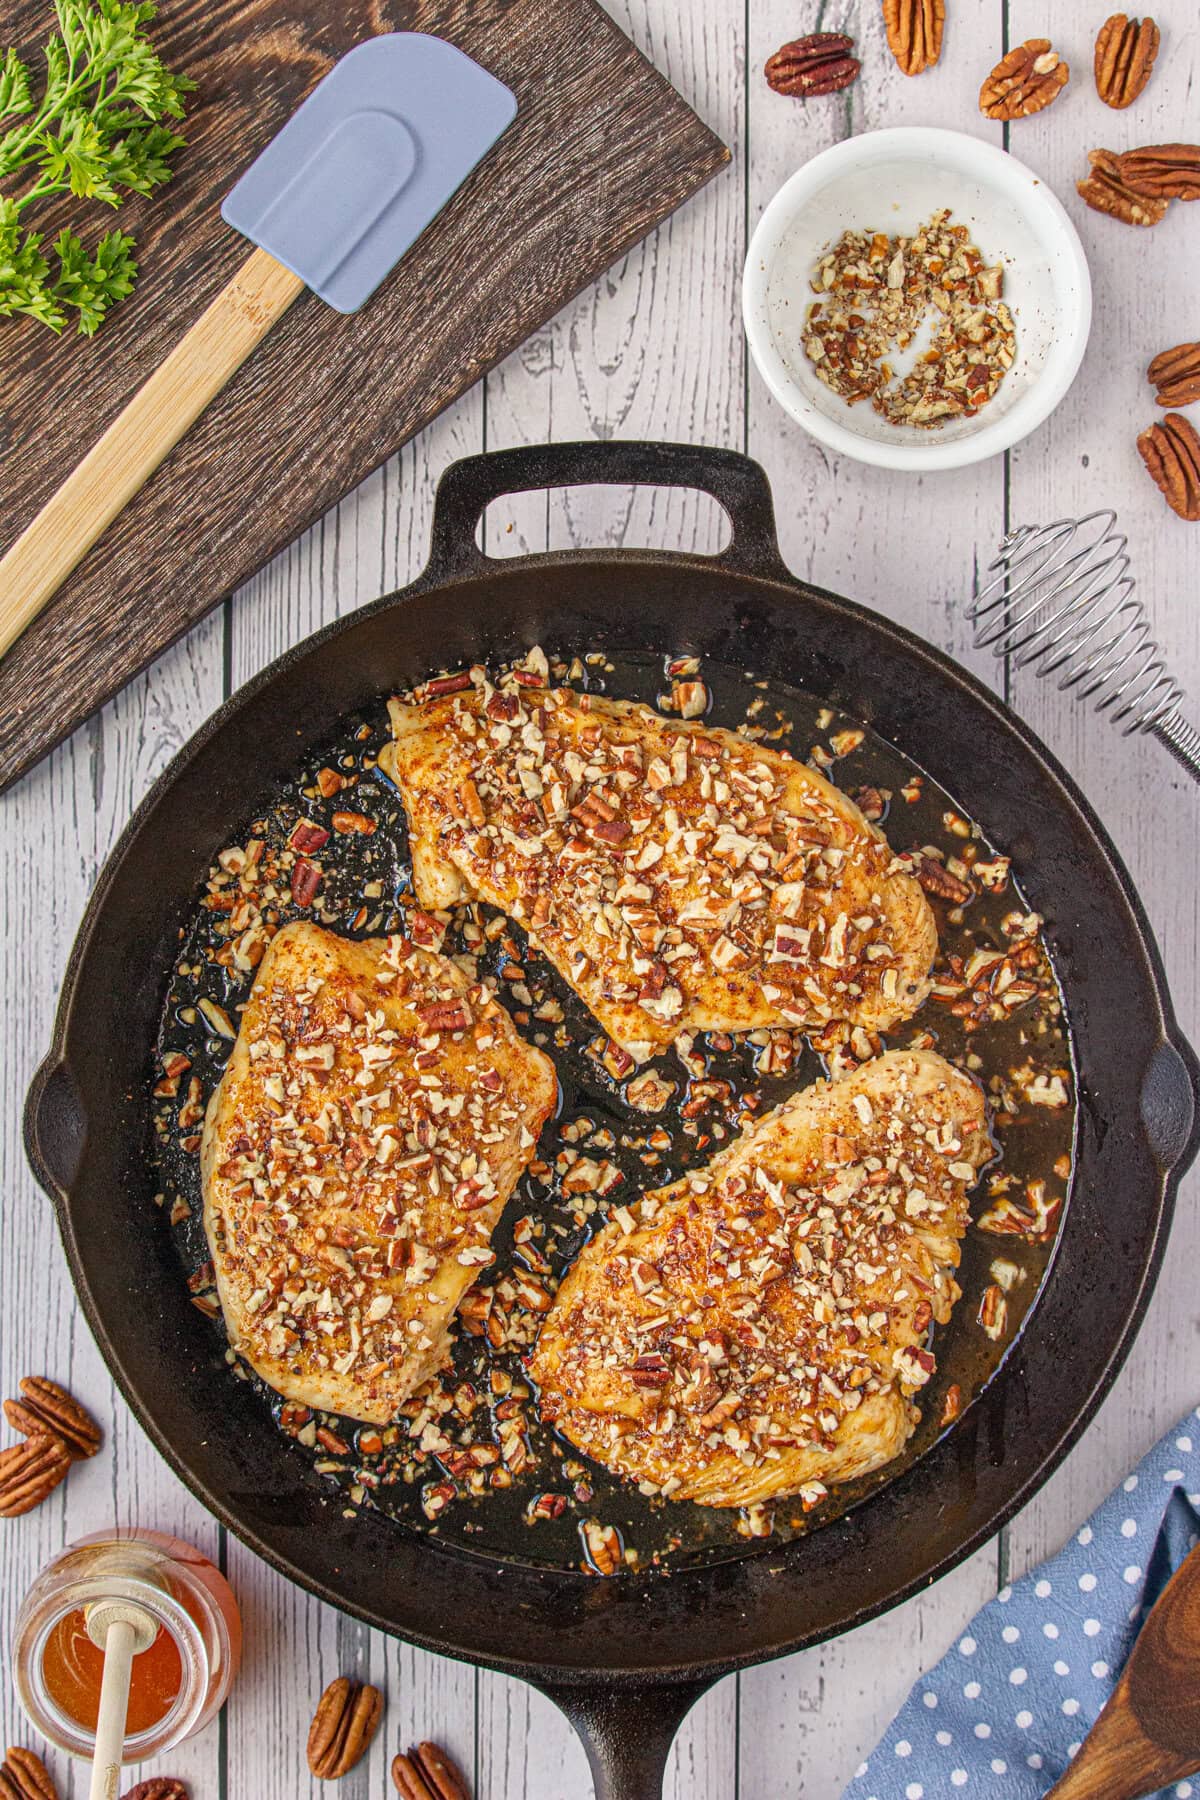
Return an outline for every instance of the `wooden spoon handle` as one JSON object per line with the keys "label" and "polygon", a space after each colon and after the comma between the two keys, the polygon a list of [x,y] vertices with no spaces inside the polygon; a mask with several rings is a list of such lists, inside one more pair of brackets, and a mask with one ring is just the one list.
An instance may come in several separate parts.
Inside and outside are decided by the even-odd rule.
{"label": "wooden spoon handle", "polygon": [[1200,1765],[1200,1756],[1185,1757],[1152,1741],[1143,1731],[1125,1697],[1122,1683],[1118,1686],[1071,1765],[1046,1796],[1046,1800],[1137,1800],[1193,1773]]}
{"label": "wooden spoon handle", "polygon": [[224,289],[139,390],[0,561],[0,657],[44,607],[68,575],[300,293],[305,284],[268,253],[256,248]]}

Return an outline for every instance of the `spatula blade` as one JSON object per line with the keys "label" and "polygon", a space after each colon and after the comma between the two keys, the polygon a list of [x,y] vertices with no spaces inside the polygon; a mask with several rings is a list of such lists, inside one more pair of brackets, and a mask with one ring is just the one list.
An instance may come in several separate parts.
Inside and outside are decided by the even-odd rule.
{"label": "spatula blade", "polygon": [[390,33],[371,38],[344,55],[234,186],[221,207],[224,220],[291,270],[332,307],[346,314],[358,310],[514,119],[517,103],[510,89],[446,41],[421,33]]}

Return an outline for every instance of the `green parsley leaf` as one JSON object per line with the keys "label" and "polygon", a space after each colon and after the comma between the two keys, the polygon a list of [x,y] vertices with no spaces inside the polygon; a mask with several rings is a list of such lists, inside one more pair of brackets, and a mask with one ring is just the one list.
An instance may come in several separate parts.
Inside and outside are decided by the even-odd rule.
{"label": "green parsley leaf", "polygon": [[143,31],[157,9],[147,0],[53,0],[58,29],[45,48],[45,88],[37,101],[28,69],[11,48],[0,59],[0,121],[16,121],[0,132],[0,183],[10,182],[10,191],[0,193],[0,317],[26,313],[60,332],[73,310],[80,333],[91,336],[110,307],[131,290],[136,273],[132,238],[117,230],[104,235],[90,254],[74,231],[63,231],[55,244],[56,272],[42,250],[42,234],[17,224],[26,206],[60,192],[118,207],[129,193],[147,195],[171,178],[170,158],[185,141],[166,121],[182,118],[184,96],[195,84],[167,70]]}

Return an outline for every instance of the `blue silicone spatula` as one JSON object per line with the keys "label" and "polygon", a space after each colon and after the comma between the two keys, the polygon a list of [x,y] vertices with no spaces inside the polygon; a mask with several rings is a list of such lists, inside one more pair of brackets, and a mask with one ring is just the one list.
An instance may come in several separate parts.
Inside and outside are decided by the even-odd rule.
{"label": "blue silicone spatula", "polygon": [[145,383],[0,561],[0,656],[42,609],[63,581],[305,287],[341,313],[360,309],[516,116],[516,100],[508,88],[448,42],[420,33],[375,36],[345,54],[230,191],[222,207],[222,218],[256,246],[238,272]]}

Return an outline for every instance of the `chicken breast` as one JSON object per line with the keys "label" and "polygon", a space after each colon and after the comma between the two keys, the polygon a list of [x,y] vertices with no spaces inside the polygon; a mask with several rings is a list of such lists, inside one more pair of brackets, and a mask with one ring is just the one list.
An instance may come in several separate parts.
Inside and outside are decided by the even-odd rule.
{"label": "chicken breast", "polygon": [[715,1157],[707,1168],[616,1212],[566,1274],[531,1355],[531,1372],[540,1389],[542,1414],[578,1449],[651,1492],[714,1506],[741,1506],[797,1493],[811,1505],[833,1484],[874,1471],[901,1452],[919,1417],[912,1400],[936,1367],[926,1343],[930,1321],[945,1323],[960,1292],[953,1277],[968,1216],[967,1193],[992,1151],[979,1087],[934,1053],[892,1050],[834,1083],[822,1083],[789,1099]]}
{"label": "chicken breast", "polygon": [[721,729],[670,720],[641,705],[524,683],[539,678],[523,668],[495,688],[481,675],[459,691],[415,703],[390,702],[394,739],[380,763],[400,788],[409,820],[417,898],[432,908],[481,897],[513,917],[583,999],[611,1039],[639,1063],[667,1046],[683,1030],[745,1031],[771,1025],[822,1026],[837,1018],[882,1030],[912,1015],[928,992],[937,931],[926,897],[878,832],[842,792],[799,761]]}
{"label": "chicken breast", "polygon": [[201,1149],[205,1225],[231,1345],[269,1385],[288,1399],[380,1424],[446,1359],[451,1321],[464,1293],[491,1260],[490,1234],[557,1100],[557,1080],[548,1058],[519,1039],[506,1011],[476,988],[457,965],[398,936],[355,943],[302,921],[277,933],[260,965],[229,1063],[207,1109]]}

